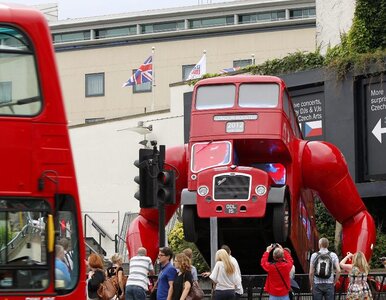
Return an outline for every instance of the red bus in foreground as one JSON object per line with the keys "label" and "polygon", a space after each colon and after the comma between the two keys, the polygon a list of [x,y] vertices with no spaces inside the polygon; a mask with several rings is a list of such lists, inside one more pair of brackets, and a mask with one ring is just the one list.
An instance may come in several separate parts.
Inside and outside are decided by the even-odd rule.
{"label": "red bus in foreground", "polygon": [[[82,233],[80,206],[74,167],[64,107],[49,29],[43,15],[38,11],[28,8],[0,4],[0,170],[0,299],[85,299],[85,252]],[[69,278],[60,270],[55,268],[55,249],[66,240],[70,242],[69,251],[72,257],[72,267],[69,273]]]}

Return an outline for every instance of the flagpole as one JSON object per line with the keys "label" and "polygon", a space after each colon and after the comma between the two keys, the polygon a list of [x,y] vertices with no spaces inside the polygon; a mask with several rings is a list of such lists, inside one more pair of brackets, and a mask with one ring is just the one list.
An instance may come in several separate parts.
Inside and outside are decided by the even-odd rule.
{"label": "flagpole", "polygon": [[155,48],[153,45],[152,50],[152,98],[151,109],[152,113],[154,111],[155,99],[155,67],[154,69],[155,65]]}

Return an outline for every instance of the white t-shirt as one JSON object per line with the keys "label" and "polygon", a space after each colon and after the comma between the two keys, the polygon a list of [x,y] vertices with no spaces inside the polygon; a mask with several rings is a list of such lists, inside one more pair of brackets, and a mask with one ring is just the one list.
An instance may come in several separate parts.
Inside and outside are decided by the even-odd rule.
{"label": "white t-shirt", "polygon": [[216,290],[236,290],[236,286],[237,287],[241,285],[241,278],[237,271],[230,275],[228,275],[225,271],[224,265],[222,261],[217,261],[214,268],[209,277],[212,280],[216,283]]}
{"label": "white t-shirt", "polygon": [[[230,259],[231,261],[234,265],[237,273],[238,273],[240,277],[241,279],[241,273],[238,262],[237,261],[234,257],[230,255]],[[242,295],[244,293],[243,288],[240,280],[240,285],[236,287],[236,293]]]}

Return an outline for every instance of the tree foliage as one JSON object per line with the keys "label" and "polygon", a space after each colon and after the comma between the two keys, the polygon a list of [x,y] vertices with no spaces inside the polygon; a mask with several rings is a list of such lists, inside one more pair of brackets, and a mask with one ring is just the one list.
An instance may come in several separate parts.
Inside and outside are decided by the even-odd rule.
{"label": "tree foliage", "polygon": [[180,253],[187,248],[191,248],[193,252],[192,264],[196,267],[199,274],[210,269],[207,263],[197,248],[194,243],[188,242],[184,240],[184,236],[183,227],[181,222],[176,222],[175,226],[171,231],[168,236],[168,241],[169,245],[175,254]]}
{"label": "tree foliage", "polygon": [[353,24],[348,35],[348,44],[352,52],[359,53],[365,53],[372,52],[377,49],[384,49],[386,46],[386,2],[383,0],[357,0],[353,21]]}

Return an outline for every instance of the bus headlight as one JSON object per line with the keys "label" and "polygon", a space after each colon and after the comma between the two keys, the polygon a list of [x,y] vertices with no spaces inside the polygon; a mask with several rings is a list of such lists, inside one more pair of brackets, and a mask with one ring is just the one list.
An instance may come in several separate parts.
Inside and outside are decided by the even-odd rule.
{"label": "bus headlight", "polygon": [[262,196],[266,194],[267,190],[267,188],[263,185],[258,185],[255,190],[255,191],[258,196]]}
{"label": "bus headlight", "polygon": [[208,194],[209,190],[207,186],[200,186],[198,189],[198,194],[201,196],[206,196]]}

